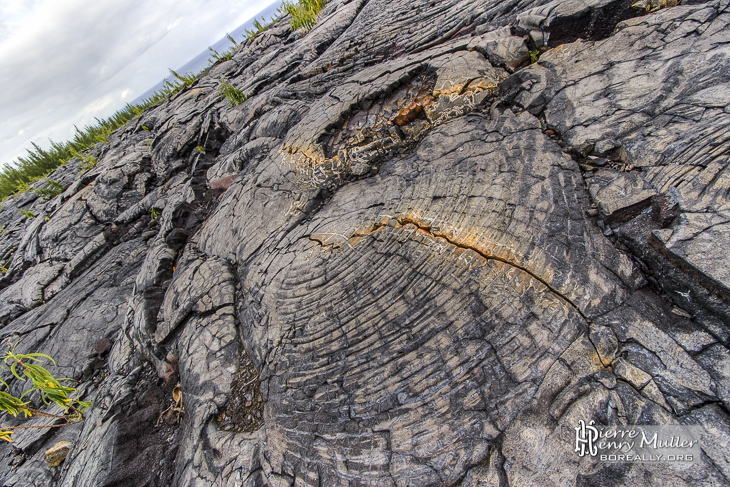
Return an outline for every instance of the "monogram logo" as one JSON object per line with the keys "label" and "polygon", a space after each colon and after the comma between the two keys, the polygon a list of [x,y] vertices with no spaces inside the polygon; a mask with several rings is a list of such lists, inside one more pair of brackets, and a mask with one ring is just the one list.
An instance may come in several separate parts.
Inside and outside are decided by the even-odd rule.
{"label": "monogram logo", "polygon": [[597,447],[595,444],[599,437],[598,429],[594,427],[595,421],[591,420],[588,425],[582,420],[579,421],[580,426],[576,427],[576,441],[575,452],[579,453],[579,456],[583,457],[587,453],[594,457],[597,453]]}

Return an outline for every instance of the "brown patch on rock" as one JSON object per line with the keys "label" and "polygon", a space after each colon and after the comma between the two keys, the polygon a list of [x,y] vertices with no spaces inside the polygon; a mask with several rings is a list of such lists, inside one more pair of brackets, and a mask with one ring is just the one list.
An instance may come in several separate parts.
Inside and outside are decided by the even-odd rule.
{"label": "brown patch on rock", "polygon": [[264,402],[260,388],[260,377],[248,356],[243,354],[239,370],[234,376],[231,388],[230,399],[225,409],[217,418],[220,428],[225,431],[242,432],[250,433],[259,429],[264,423],[263,412]]}
{"label": "brown patch on rock", "polygon": [[112,341],[108,338],[103,338],[97,342],[94,346],[94,350],[97,354],[101,356],[109,352],[112,346]]}
{"label": "brown patch on rock", "polygon": [[211,181],[209,185],[211,189],[220,189],[227,190],[231,185],[236,178],[238,176],[234,174],[234,175],[227,176],[222,178]]}
{"label": "brown patch on rock", "polygon": [[66,458],[69,452],[73,447],[73,443],[66,441],[60,441],[50,448],[45,452],[44,456],[46,463],[49,467],[55,467],[61,464]]}
{"label": "brown patch on rock", "polygon": [[165,370],[163,378],[164,379],[164,383],[162,387],[164,391],[168,392],[173,390],[177,386],[180,379],[179,374],[178,365],[178,361],[177,357],[168,357],[165,366]]}

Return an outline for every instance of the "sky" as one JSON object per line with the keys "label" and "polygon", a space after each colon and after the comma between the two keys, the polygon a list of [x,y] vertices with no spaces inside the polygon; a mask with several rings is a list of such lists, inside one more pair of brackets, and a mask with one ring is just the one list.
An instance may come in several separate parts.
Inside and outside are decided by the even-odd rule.
{"label": "sky", "polygon": [[169,68],[177,69],[268,6],[280,0],[16,0],[0,0],[0,164],[8,163],[25,154],[32,140],[44,148],[49,146],[49,138],[60,143],[72,137],[75,124],[80,127],[95,123],[94,117],[106,118],[147,90],[169,74]]}

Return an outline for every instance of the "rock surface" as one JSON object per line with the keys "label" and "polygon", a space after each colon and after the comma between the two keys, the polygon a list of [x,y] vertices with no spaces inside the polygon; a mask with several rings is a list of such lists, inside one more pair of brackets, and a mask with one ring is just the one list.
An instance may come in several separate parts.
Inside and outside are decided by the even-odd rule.
{"label": "rock surface", "polygon": [[[310,33],[290,33],[286,18],[243,46],[184,91],[141,115],[95,148],[98,166],[83,175],[74,160],[51,176],[67,189],[49,201],[28,193],[2,203],[0,247],[0,337],[21,342],[17,350],[44,352],[56,358],[55,374],[77,379],[83,398],[94,402],[84,422],[66,427],[16,430],[13,445],[0,446],[2,486],[537,486],[730,486],[730,266],[726,255],[730,244],[730,7],[727,0],[676,2],[606,0],[563,2],[333,0]],[[575,453],[575,430],[581,420],[607,425],[644,424],[697,426],[702,453],[692,464],[602,463]],[[43,452],[61,440],[75,445],[60,468],[48,469]],[[233,108],[217,92],[224,76],[249,98]],[[33,210],[35,219],[22,217],[18,209]],[[11,381],[11,390],[21,392],[24,384]]]}

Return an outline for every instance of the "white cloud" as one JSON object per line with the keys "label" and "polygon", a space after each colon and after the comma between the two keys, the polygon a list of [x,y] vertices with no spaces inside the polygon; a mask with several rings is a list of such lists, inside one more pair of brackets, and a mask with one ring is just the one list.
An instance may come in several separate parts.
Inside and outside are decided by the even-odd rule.
{"label": "white cloud", "polygon": [[167,29],[168,31],[172,30],[181,24],[182,18],[178,18],[174,20],[174,21],[167,25]]}
{"label": "white cloud", "polygon": [[32,140],[46,147],[47,137],[60,141],[72,136],[74,123],[80,126],[93,122],[93,117],[105,118],[168,74],[168,68],[177,68],[274,1],[270,0],[257,1],[223,0],[213,3],[196,0],[159,0],[152,2],[141,0],[97,0],[93,2],[82,0],[0,0],[0,95],[0,162],[7,162],[24,153]]}

